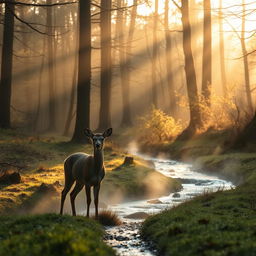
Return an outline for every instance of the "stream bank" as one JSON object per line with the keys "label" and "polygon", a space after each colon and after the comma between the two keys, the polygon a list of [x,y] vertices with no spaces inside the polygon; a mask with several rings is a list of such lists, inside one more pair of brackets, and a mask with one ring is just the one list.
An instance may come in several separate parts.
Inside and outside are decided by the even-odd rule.
{"label": "stream bank", "polygon": [[149,256],[156,255],[156,248],[152,247],[153,243],[147,242],[147,243],[141,238],[140,231],[143,220],[147,215],[150,216],[171,208],[191,199],[199,195],[220,190],[230,189],[233,185],[232,183],[218,178],[217,177],[201,173],[195,172],[192,165],[167,159],[155,158],[144,155],[138,154],[137,155],[145,160],[153,162],[157,171],[161,173],[167,177],[171,177],[177,179],[182,183],[183,188],[179,193],[171,193],[167,196],[146,200],[132,201],[115,205],[111,205],[110,209],[116,212],[124,222],[121,226],[112,228],[106,228],[106,232],[105,241],[116,250],[117,255],[124,256],[134,255],[139,256]]}

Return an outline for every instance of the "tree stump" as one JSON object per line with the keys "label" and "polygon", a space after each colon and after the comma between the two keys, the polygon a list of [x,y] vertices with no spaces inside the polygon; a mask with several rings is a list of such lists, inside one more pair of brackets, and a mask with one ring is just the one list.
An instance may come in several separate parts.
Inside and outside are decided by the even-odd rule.
{"label": "tree stump", "polygon": [[134,158],[129,156],[128,156],[126,157],[125,158],[123,164],[125,166],[134,164]]}

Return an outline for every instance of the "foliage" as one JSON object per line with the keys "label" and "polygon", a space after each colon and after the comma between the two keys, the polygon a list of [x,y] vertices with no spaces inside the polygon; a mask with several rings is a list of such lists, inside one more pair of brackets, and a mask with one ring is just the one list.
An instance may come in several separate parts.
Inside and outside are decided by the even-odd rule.
{"label": "foliage", "polygon": [[59,216],[59,215],[48,214],[46,215],[41,215],[22,217],[17,217],[13,216],[9,217],[0,217],[0,235],[1,239],[0,248],[0,255],[19,256],[31,255],[38,256],[43,255],[48,256],[66,255],[79,256],[86,255],[90,256],[111,255],[115,255],[113,250],[104,244],[101,239],[103,232],[99,225],[94,221],[84,217]]}
{"label": "foliage", "polygon": [[182,129],[181,122],[176,120],[172,117],[168,115],[161,110],[154,107],[153,107],[150,113],[145,116],[140,118],[139,135],[140,139],[140,143],[145,144],[155,144],[160,142],[171,141],[180,133]]}
{"label": "foliage", "polygon": [[[211,101],[209,105],[202,95],[199,96],[199,103],[201,112],[204,122],[200,132],[204,132],[210,127],[215,130],[221,130],[228,129],[233,128],[231,129],[241,130],[251,117],[251,115],[244,110],[240,104],[236,101],[235,91],[232,87],[226,97],[217,95],[213,93],[211,97]],[[179,103],[180,107],[187,109],[189,108],[188,102],[186,97],[182,95],[176,95],[179,99]]]}
{"label": "foliage", "polygon": [[143,225],[142,232],[144,238],[153,241],[156,245],[159,251],[160,255],[216,255],[256,255],[255,231],[256,215],[255,216],[256,206],[255,194],[256,192],[256,177],[255,173],[256,165],[256,153],[228,153],[223,155],[212,155],[201,157],[198,160],[202,167],[207,169],[210,172],[218,173],[234,180],[235,177],[243,178],[243,184],[236,188],[228,191],[219,191],[215,193],[202,195],[191,201],[182,204],[172,209],[163,212],[147,219]]}

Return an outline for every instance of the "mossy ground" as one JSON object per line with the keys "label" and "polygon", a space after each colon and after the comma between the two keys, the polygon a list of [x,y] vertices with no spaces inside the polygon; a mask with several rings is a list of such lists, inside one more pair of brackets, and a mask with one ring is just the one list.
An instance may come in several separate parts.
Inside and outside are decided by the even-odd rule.
{"label": "mossy ground", "polygon": [[[88,144],[84,145],[73,144],[67,141],[67,138],[41,137],[32,137],[20,132],[16,130],[0,130],[0,163],[11,163],[24,168],[21,171],[22,183],[10,185],[0,185],[0,213],[38,213],[57,212],[59,209],[60,193],[63,188],[64,181],[63,164],[64,159],[70,154],[76,152],[81,152],[92,153],[92,146]],[[131,198],[144,198],[152,195],[152,191],[156,196],[159,194],[165,194],[171,191],[175,191],[180,189],[180,184],[174,180],[166,177],[150,168],[143,160],[136,158],[133,165],[127,166],[122,166],[124,158],[128,154],[120,150],[112,141],[107,141],[105,147],[104,153],[105,157],[106,176],[102,184],[100,199],[101,202],[109,203]],[[40,193],[39,188],[42,183],[53,184],[56,191],[54,194]],[[151,178],[155,178],[164,184],[163,189],[149,190]],[[85,210],[85,202],[84,193],[80,193],[80,195],[77,199],[77,210]],[[69,205],[69,199],[67,196],[67,205]],[[70,211],[68,207],[65,207],[66,211]]]}
{"label": "mossy ground", "polygon": [[[189,142],[177,142],[183,144],[176,153],[180,156],[186,156],[186,159],[190,160],[196,157],[195,166],[215,175],[217,174],[231,180],[240,185],[236,188],[228,191],[219,191],[215,193],[207,194],[198,197],[191,201],[182,204],[172,209],[163,212],[147,219],[143,225],[142,232],[144,238],[153,241],[156,245],[159,251],[160,255],[208,255],[256,255],[256,157],[256,153],[252,151],[252,144],[242,151],[244,152],[234,151],[220,150],[225,144],[225,137],[218,133],[216,134],[199,136]],[[177,145],[177,143],[170,150],[171,155]]]}
{"label": "mossy ground", "polygon": [[114,251],[102,242],[103,231],[99,224],[92,220],[84,217],[79,217],[63,216],[52,214],[48,214],[44,215],[38,215],[22,217],[13,216],[9,217],[5,216],[0,216],[0,255],[17,256],[26,256],[30,255],[37,256],[41,255],[62,256],[79,256],[83,255],[92,256],[108,256],[115,255]]}

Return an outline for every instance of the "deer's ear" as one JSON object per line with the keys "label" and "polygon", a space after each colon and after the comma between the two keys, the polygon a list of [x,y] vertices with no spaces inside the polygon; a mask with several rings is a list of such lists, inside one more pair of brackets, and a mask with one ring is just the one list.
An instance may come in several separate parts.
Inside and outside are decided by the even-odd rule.
{"label": "deer's ear", "polygon": [[93,134],[91,130],[87,128],[84,130],[85,135],[90,138],[94,137],[93,136]]}
{"label": "deer's ear", "polygon": [[105,138],[111,136],[113,129],[111,128],[107,129],[103,134],[103,135]]}

